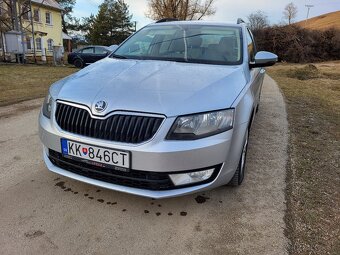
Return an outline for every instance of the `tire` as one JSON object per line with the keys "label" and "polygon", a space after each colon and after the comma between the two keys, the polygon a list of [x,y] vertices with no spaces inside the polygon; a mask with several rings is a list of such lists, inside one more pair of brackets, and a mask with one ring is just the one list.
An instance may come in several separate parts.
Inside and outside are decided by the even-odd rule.
{"label": "tire", "polygon": [[81,59],[77,58],[78,59],[74,60],[74,63],[73,63],[75,67],[79,68],[83,68],[84,67],[84,63]]}
{"label": "tire", "polygon": [[231,186],[236,187],[241,185],[244,179],[245,174],[245,170],[247,151],[248,147],[249,135],[249,127],[246,132],[246,135],[245,140],[243,144],[243,147],[239,163],[236,171],[233,177],[229,183],[228,185]]}

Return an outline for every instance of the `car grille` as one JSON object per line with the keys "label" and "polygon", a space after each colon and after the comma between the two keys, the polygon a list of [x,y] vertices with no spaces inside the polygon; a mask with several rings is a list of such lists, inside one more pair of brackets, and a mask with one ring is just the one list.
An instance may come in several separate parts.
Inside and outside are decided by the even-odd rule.
{"label": "car grille", "polygon": [[174,186],[167,173],[151,172],[135,170],[130,170],[127,172],[120,171],[108,168],[105,168],[78,161],[64,157],[62,154],[52,150],[49,150],[49,158],[54,165],[70,172],[86,177],[114,184],[138,188],[142,189],[155,190],[166,190],[174,188]]}
{"label": "car grille", "polygon": [[73,133],[89,137],[126,143],[141,143],[150,139],[153,137],[159,128],[164,118],[157,117],[126,115],[119,114],[111,116],[105,119],[94,119],[87,110],[69,105],[60,103],[57,103],[56,112],[55,114],[56,120],[61,129]]}

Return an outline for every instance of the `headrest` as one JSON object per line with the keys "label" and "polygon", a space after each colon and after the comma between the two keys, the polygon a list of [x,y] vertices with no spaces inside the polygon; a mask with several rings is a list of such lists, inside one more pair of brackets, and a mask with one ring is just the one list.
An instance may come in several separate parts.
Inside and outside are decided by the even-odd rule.
{"label": "headrest", "polygon": [[184,52],[185,50],[185,48],[184,39],[182,38],[174,40],[173,40],[170,47],[170,51],[177,52]]}
{"label": "headrest", "polygon": [[201,46],[202,42],[202,38],[198,36],[193,36],[195,37],[189,37],[187,38],[188,46],[191,47],[197,47],[197,48]]}
{"label": "headrest", "polygon": [[235,47],[236,39],[235,37],[223,37],[220,39],[219,46],[220,47],[227,48],[231,48]]}

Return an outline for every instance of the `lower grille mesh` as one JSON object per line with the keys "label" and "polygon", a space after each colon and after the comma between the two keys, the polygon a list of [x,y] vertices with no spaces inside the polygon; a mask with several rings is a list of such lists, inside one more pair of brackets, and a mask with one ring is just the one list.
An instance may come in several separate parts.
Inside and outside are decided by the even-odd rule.
{"label": "lower grille mesh", "polygon": [[215,168],[215,170],[211,177],[207,180],[202,182],[179,186],[174,185],[169,177],[169,173],[159,172],[154,172],[135,170],[131,169],[127,172],[119,171],[113,169],[96,166],[83,162],[64,157],[61,153],[49,149],[49,159],[54,165],[65,170],[82,176],[101,181],[114,184],[148,190],[157,191],[176,189],[180,188],[193,186],[211,182],[216,178],[221,168],[221,164],[209,168]]}
{"label": "lower grille mesh", "polygon": [[95,166],[63,157],[61,153],[56,152],[52,150],[49,150],[49,158],[53,164],[61,168],[73,173],[86,177],[114,184],[138,188],[142,189],[155,190],[166,190],[174,188],[174,186],[167,173],[152,172],[133,170],[128,171],[130,172],[124,172],[106,168]]}

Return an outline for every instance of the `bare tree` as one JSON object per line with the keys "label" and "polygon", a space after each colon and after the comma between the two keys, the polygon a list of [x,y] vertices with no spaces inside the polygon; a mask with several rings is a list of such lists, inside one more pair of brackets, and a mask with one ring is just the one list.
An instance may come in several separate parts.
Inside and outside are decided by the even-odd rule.
{"label": "bare tree", "polygon": [[292,22],[292,21],[296,18],[298,10],[296,4],[295,6],[293,2],[292,2],[288,4],[287,4],[283,12],[283,16],[286,21],[287,19],[289,26]]}
{"label": "bare tree", "polygon": [[269,23],[267,15],[263,12],[259,10],[253,13],[252,13],[247,17],[249,22],[248,23],[249,28],[253,31],[259,30],[269,26]]}
{"label": "bare tree", "polygon": [[150,18],[157,20],[164,18],[176,18],[182,20],[200,20],[205,16],[209,16],[215,14],[216,10],[214,9],[213,4],[216,0],[148,0],[149,11],[146,15]]}

